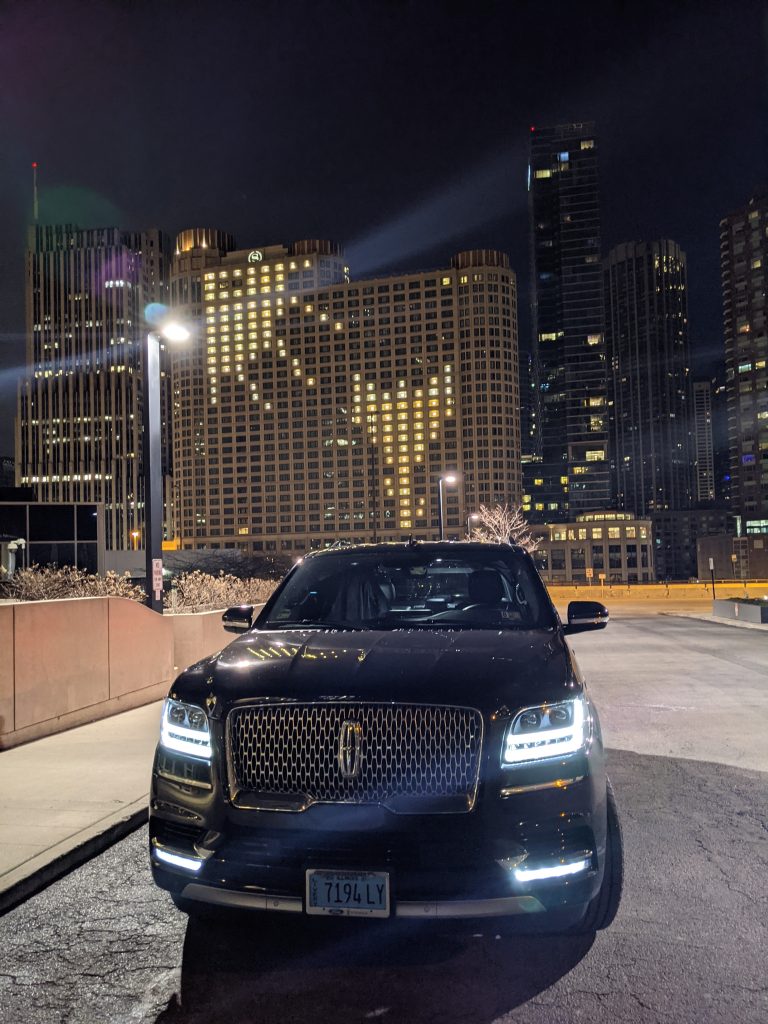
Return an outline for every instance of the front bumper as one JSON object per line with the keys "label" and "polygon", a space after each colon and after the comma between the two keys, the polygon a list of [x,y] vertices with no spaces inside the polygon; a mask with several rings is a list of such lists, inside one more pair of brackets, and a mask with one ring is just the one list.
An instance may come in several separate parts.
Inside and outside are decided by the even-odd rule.
{"label": "front bumper", "polygon": [[150,824],[152,872],[156,883],[181,898],[224,907],[293,913],[303,913],[306,871],[313,868],[343,871],[385,871],[390,879],[392,914],[399,917],[474,917],[540,914],[557,910],[580,910],[597,894],[602,879],[605,843],[605,780],[601,764],[583,756],[568,766],[571,783],[546,786],[538,782],[527,791],[516,792],[523,777],[506,773],[501,786],[484,785],[473,812],[462,814],[397,815],[376,806],[316,805],[301,814],[239,810],[226,802],[214,787],[210,792],[154,774]]}

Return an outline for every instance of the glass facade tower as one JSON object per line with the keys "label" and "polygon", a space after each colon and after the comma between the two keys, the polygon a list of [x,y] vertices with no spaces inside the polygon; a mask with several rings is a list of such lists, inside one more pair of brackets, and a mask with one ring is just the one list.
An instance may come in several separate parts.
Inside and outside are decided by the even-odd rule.
{"label": "glass facade tower", "polygon": [[578,514],[609,506],[611,495],[609,464],[605,344],[604,340],[597,140],[594,123],[589,122],[530,129],[529,199],[532,273],[532,359],[533,385],[527,394],[532,405],[524,422],[531,424],[527,442],[524,510],[532,520],[564,521]]}
{"label": "glass facade tower", "polygon": [[610,367],[610,409],[612,465],[618,508],[642,516],[655,511],[688,509],[691,503],[692,469],[695,453],[690,436],[692,424],[689,339],[688,334],[686,259],[679,246],[671,240],[622,243],[610,251],[605,266],[606,345]]}
{"label": "glass facade tower", "polygon": [[[84,229],[71,225],[34,225],[30,230],[26,264],[26,375],[19,385],[16,439],[16,484],[34,488],[38,501],[104,503],[106,547],[125,551],[143,544],[144,480],[141,458],[142,337],[149,328],[143,317],[146,305],[167,300],[168,239],[161,231],[125,232],[115,227]],[[169,417],[169,382],[164,351],[161,363],[163,471],[166,485],[170,470]]]}
{"label": "glass facade tower", "polygon": [[752,196],[746,207],[722,219],[720,226],[720,243],[723,299],[727,405],[731,500],[733,510],[749,519],[768,520],[768,325],[766,318],[766,294],[768,290],[768,194]]}

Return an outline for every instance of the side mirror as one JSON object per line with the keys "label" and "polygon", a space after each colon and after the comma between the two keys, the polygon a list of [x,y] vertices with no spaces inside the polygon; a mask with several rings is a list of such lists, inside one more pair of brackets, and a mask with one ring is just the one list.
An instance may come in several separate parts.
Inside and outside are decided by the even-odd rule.
{"label": "side mirror", "polygon": [[251,628],[253,619],[253,605],[242,605],[229,608],[222,616],[222,620],[225,630],[238,634],[246,632]]}
{"label": "side mirror", "polygon": [[571,634],[591,630],[605,628],[609,620],[609,613],[607,608],[599,602],[587,601],[571,601],[568,606],[568,622],[564,629],[564,633]]}

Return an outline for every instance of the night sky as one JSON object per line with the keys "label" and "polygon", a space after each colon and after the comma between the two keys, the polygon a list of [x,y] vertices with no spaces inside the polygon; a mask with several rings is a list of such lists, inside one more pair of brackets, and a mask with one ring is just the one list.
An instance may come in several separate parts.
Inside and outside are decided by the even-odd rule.
{"label": "night sky", "polygon": [[528,258],[526,152],[530,125],[593,119],[598,122],[604,249],[629,239],[673,238],[687,251],[694,373],[716,372],[722,352],[718,222],[768,180],[768,6],[755,0],[626,3],[412,0],[265,0],[234,2],[1,0],[0,16],[0,454],[12,453],[16,380],[24,361],[24,250],[32,206],[31,161],[39,161],[41,221],[133,228],[158,226],[172,234],[188,226],[216,225],[234,233],[241,248],[316,236],[343,242],[353,274],[443,266],[462,247],[494,247],[509,251],[521,288],[521,330],[527,333]]}

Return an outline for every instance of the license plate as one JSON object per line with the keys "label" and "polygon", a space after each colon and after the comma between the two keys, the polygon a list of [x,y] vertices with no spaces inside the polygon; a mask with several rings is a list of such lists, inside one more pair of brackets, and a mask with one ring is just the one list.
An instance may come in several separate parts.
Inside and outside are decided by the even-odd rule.
{"label": "license plate", "polygon": [[388,917],[390,913],[389,884],[389,874],[384,872],[340,872],[311,869],[306,871],[306,914],[346,916]]}

